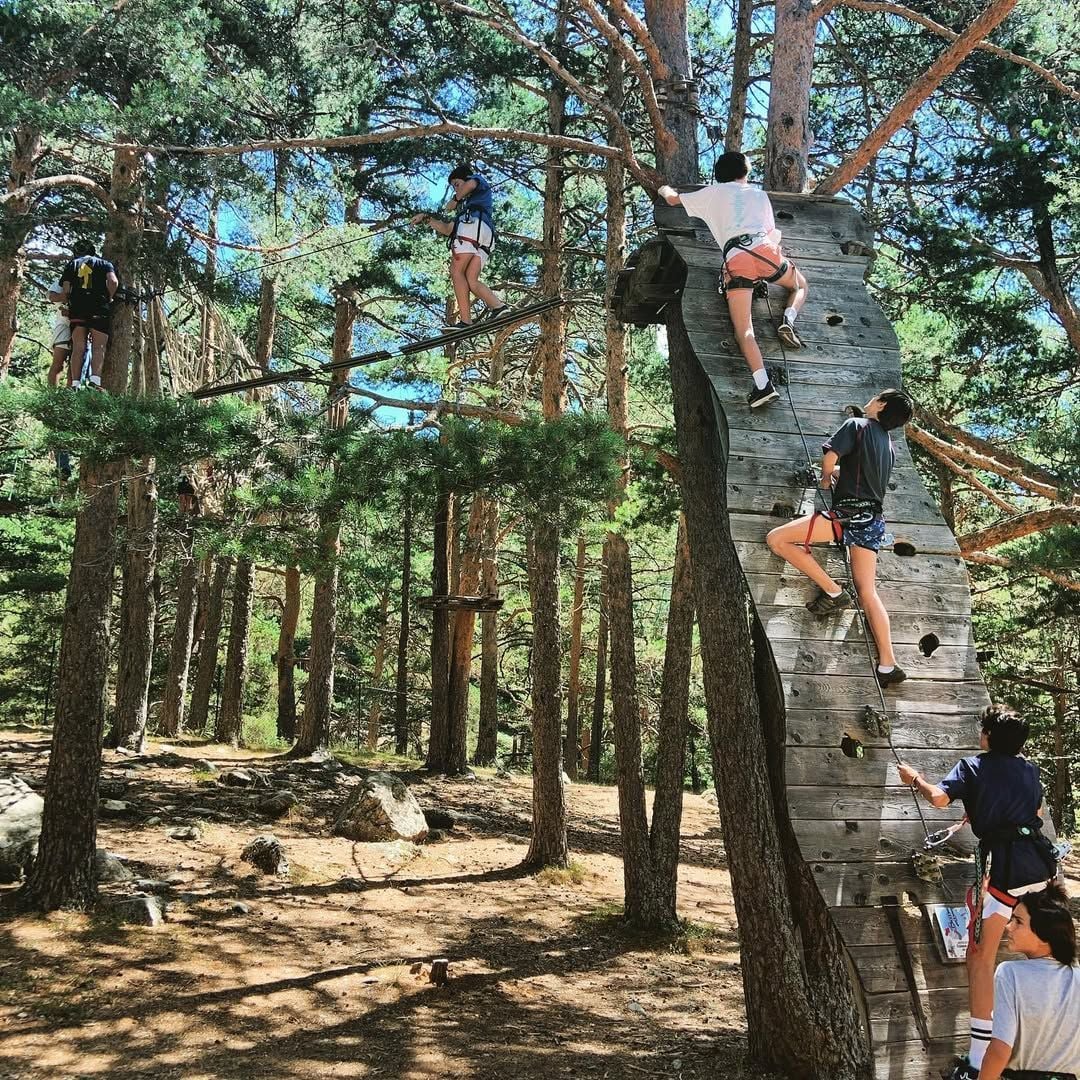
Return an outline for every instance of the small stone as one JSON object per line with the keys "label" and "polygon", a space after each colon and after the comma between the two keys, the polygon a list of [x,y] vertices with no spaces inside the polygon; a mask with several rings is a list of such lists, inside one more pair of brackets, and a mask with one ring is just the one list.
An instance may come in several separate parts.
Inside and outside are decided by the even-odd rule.
{"label": "small stone", "polygon": [[116,798],[123,795],[128,785],[128,780],[119,778],[106,778],[99,781],[99,795],[103,798]]}
{"label": "small stone", "polygon": [[157,896],[139,896],[116,901],[110,905],[110,909],[120,922],[137,925],[154,926],[160,925],[164,921],[165,903]]}
{"label": "small stone", "polygon": [[248,770],[239,768],[233,768],[222,773],[218,779],[220,783],[226,786],[241,787],[251,787],[256,785],[256,779],[254,773]]}
{"label": "small stone", "polygon": [[118,814],[125,814],[129,809],[129,803],[120,800],[110,799],[103,799],[100,805],[102,813],[111,815]]}
{"label": "small stone", "polygon": [[285,815],[298,804],[299,800],[293,792],[286,790],[282,790],[273,793],[257,801],[257,808],[259,812],[269,817],[276,819]]}
{"label": "small stone", "polygon": [[430,829],[424,842],[430,844],[445,840],[447,835],[445,831],[440,829]]}
{"label": "small stone", "polygon": [[638,1015],[645,1016],[646,1012],[643,1006],[638,1001],[631,1001],[628,1007],[630,1011]]}
{"label": "small stone", "polygon": [[136,754],[136,751],[121,746],[115,748],[115,753],[121,756],[132,756]]}
{"label": "small stone", "polygon": [[95,852],[95,873],[98,883],[110,883],[128,881],[132,880],[134,875],[123,864],[121,860],[104,849],[98,848]]}
{"label": "small stone", "polygon": [[163,819],[159,816],[155,815],[150,817],[145,820],[144,824],[148,826],[156,826],[161,824]]}
{"label": "small stone", "polygon": [[250,863],[264,873],[285,876],[289,875],[289,866],[280,841],[274,836],[269,833],[258,836],[245,846],[241,854],[242,860]]}
{"label": "small stone", "polygon": [[175,871],[173,873],[167,874],[163,880],[170,885],[182,884],[188,881],[189,876],[187,872]]}
{"label": "small stone", "polygon": [[135,880],[134,884],[135,888],[142,892],[156,895],[165,893],[171,891],[171,886],[169,882],[163,879],[141,878]]}
{"label": "small stone", "polygon": [[430,829],[448,830],[453,829],[456,821],[456,816],[453,812],[443,809],[434,808],[423,810],[424,817]]}
{"label": "small stone", "polygon": [[227,909],[230,913],[242,915],[246,915],[250,914],[252,910],[250,906],[240,901],[237,901],[230,904]]}
{"label": "small stone", "polygon": [[184,841],[197,841],[201,839],[202,833],[198,826],[192,825],[188,825],[171,829],[167,831],[167,836],[172,839]]}
{"label": "small stone", "polygon": [[191,763],[192,771],[210,773],[219,773],[218,766],[206,759],[198,759]]}

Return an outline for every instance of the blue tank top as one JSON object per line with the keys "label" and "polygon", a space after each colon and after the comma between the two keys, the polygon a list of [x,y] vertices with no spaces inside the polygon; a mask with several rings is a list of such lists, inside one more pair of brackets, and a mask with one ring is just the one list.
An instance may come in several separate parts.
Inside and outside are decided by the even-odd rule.
{"label": "blue tank top", "polygon": [[481,175],[472,175],[468,180],[476,182],[476,187],[458,207],[455,216],[456,222],[479,219],[485,223],[494,233],[493,210],[493,194],[490,184]]}

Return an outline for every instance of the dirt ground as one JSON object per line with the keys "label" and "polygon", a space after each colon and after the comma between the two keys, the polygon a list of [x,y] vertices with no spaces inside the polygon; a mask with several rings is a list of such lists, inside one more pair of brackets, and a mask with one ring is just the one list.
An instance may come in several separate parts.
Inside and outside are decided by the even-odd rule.
{"label": "dirt ground", "polygon": [[[418,782],[413,787],[422,805],[481,817],[429,844],[361,844],[330,836],[327,820],[358,775],[352,767],[310,766],[213,746],[155,746],[140,759],[106,752],[105,792],[129,805],[102,821],[98,844],[123,857],[139,877],[156,879],[168,906],[163,926],[120,926],[106,915],[22,918],[0,924],[0,1079],[117,1078],[268,1080],[275,1078],[512,1078],[516,1080],[750,1077],[741,1064],[746,1048],[734,913],[715,808],[692,794],[686,797],[680,887],[680,913],[691,922],[685,936],[662,942],[636,940],[620,928],[622,895],[615,789],[575,783],[569,790],[574,874],[523,876],[515,870],[527,849],[530,797],[528,778],[484,775],[475,780]],[[254,765],[301,800],[285,820],[267,821],[254,808],[266,793],[227,788],[189,765],[201,757],[221,766]],[[40,734],[0,732],[0,765],[31,779],[43,777],[47,743]],[[263,877],[238,858],[244,843],[266,831],[281,839],[292,867],[289,879]],[[430,961],[449,958],[450,983],[440,989],[428,981]],[[170,828],[197,822],[203,834],[194,842],[168,838]]]}

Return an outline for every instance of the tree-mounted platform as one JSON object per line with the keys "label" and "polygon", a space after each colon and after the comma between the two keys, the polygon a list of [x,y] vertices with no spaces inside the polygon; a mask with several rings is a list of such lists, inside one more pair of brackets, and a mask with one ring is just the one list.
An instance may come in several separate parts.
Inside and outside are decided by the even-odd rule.
{"label": "tree-mounted platform", "polygon": [[[897,463],[884,513],[896,540],[879,557],[879,591],[890,610],[898,660],[909,680],[887,691],[884,719],[860,621],[853,610],[818,620],[803,606],[814,586],[769,551],[764,538],[770,527],[814,508],[815,488],[806,475],[806,451],[818,462],[822,440],[880,389],[901,384],[900,354],[894,330],[864,284],[873,250],[872,232],[853,206],[836,198],[774,194],[772,198],[785,252],[809,279],[809,298],[797,324],[805,346],[784,358],[772,321],[783,311],[784,291],[770,287],[770,301],[754,299],[755,332],[782,394],[777,402],[751,412],[744,401],[750,381],[717,285],[722,255],[703,223],[663,204],[655,212],[662,239],[642,246],[619,282],[613,307],[620,320],[640,325],[663,321],[664,305],[679,302],[690,341],[712,387],[726,455],[727,498],[731,530],[756,611],[768,639],[785,706],[787,801],[794,832],[843,936],[857,974],[880,1080],[925,1080],[963,1048],[968,1023],[964,964],[943,963],[928,910],[932,904],[961,904],[971,870],[972,833],[962,829],[942,850],[942,877],[923,881],[911,859],[927,835],[910,791],[900,783],[891,747],[934,777],[979,748],[975,715],[990,700],[981,677],[972,635],[969,579],[954,538],[917,474],[904,438],[897,438]],[[934,831],[960,818],[959,808],[941,811],[922,805],[927,828]],[[838,551],[824,547],[819,554],[834,575],[844,571]]]}
{"label": "tree-mounted platform", "polygon": [[480,612],[492,612],[500,610],[505,599],[494,596],[464,595],[446,595],[444,596],[425,596],[417,599],[417,605],[425,609],[468,610]]}

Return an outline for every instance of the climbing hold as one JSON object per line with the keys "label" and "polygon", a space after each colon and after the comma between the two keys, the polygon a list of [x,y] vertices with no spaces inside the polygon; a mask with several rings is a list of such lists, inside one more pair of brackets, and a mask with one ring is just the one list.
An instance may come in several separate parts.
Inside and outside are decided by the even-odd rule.
{"label": "climbing hold", "polygon": [[831,313],[826,316],[826,323],[830,326],[838,326],[844,323],[844,317],[838,313]]}
{"label": "climbing hold", "polygon": [[867,704],[864,708],[863,721],[866,728],[881,737],[888,737],[890,730],[890,722],[886,713],[882,712]]}
{"label": "climbing hold", "polygon": [[842,753],[849,758],[862,758],[864,755],[864,748],[862,743],[849,734],[845,734],[842,739],[840,746]]}
{"label": "climbing hold", "polygon": [[901,557],[913,557],[917,552],[915,545],[908,541],[901,541],[899,540],[894,543],[893,548],[894,554]]}

